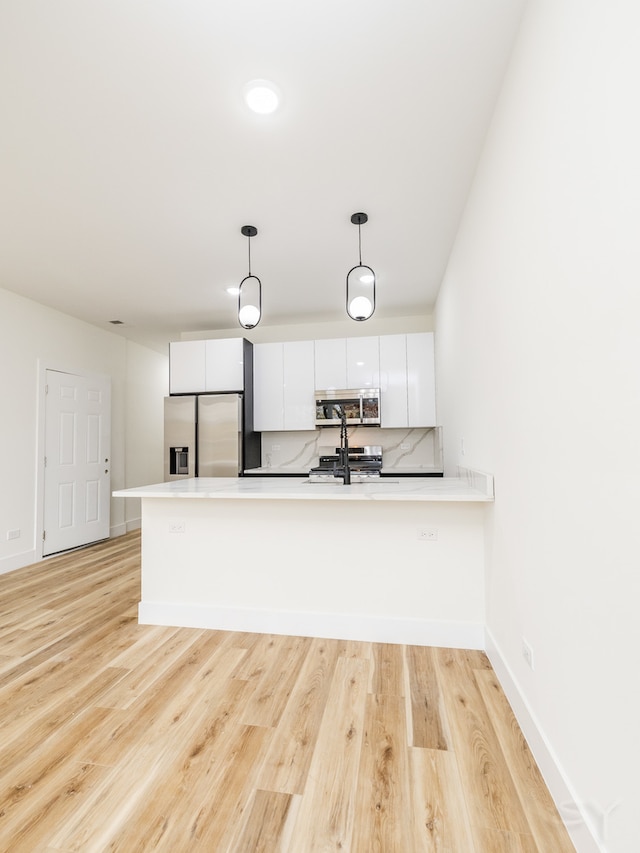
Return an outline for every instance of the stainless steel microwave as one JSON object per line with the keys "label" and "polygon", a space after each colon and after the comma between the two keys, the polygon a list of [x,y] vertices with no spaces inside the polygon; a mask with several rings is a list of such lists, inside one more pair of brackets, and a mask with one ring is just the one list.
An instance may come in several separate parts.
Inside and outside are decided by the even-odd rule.
{"label": "stainless steel microwave", "polygon": [[315,424],[321,427],[340,426],[342,421],[342,413],[344,413],[347,425],[357,425],[380,426],[380,389],[368,389],[326,390],[319,390],[315,392],[316,415]]}

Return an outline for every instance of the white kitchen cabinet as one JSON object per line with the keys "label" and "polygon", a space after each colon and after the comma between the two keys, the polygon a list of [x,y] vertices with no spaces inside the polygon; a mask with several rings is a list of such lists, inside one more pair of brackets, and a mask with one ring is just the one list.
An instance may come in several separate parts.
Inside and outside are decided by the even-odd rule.
{"label": "white kitchen cabinet", "polygon": [[283,375],[284,397],[284,430],[315,430],[315,396],[314,345],[313,341],[298,341],[283,343]]}
{"label": "white kitchen cabinet", "polygon": [[315,357],[315,389],[321,390],[340,389],[347,389],[347,373],[346,342],[345,338],[317,340],[314,343]]}
{"label": "white kitchen cabinet", "polygon": [[[388,428],[425,427],[436,425],[435,396],[434,333],[415,333],[403,335],[370,336],[254,345],[254,426],[257,431],[310,430],[315,428],[314,390],[381,387],[381,426]],[[244,338],[173,342],[170,346],[170,394],[188,393],[242,391],[244,387]]]}
{"label": "white kitchen cabinet", "polygon": [[279,431],[284,430],[284,343],[264,343],[254,345],[253,349],[254,369],[254,428],[257,432],[266,431]]}
{"label": "white kitchen cabinet", "polygon": [[380,343],[381,426],[388,428],[427,427],[436,425],[435,395],[434,344],[433,333],[412,333],[414,334],[381,336]]}
{"label": "white kitchen cabinet", "polygon": [[170,394],[210,392],[236,392],[244,390],[244,338],[232,338],[228,339],[170,342]]}
{"label": "white kitchen cabinet", "polygon": [[345,388],[353,389],[360,388],[378,388],[380,383],[379,337],[375,336],[346,338],[347,382]]}
{"label": "white kitchen cabinet", "polygon": [[408,334],[406,338],[407,348],[407,382],[408,404],[408,427],[415,427],[436,426],[436,418],[434,336],[432,332]]}
{"label": "white kitchen cabinet", "polygon": [[191,393],[202,392],[206,390],[205,358],[205,341],[200,339],[195,341],[185,341],[171,342],[169,346],[170,362],[170,373],[169,384],[170,394]]}
{"label": "white kitchen cabinet", "polygon": [[315,340],[315,388],[321,390],[379,387],[380,377],[379,352],[379,338],[375,336],[366,337]]}
{"label": "white kitchen cabinet", "polygon": [[315,430],[314,371],[314,348],[313,341],[254,344],[254,427],[256,431]]}
{"label": "white kitchen cabinet", "polygon": [[408,428],[407,352],[406,341],[407,336],[403,334],[381,336],[379,340],[380,366],[381,416],[381,427],[386,428]]}
{"label": "white kitchen cabinet", "polygon": [[210,392],[240,392],[244,390],[244,338],[229,338],[227,339],[205,340],[205,391]]}

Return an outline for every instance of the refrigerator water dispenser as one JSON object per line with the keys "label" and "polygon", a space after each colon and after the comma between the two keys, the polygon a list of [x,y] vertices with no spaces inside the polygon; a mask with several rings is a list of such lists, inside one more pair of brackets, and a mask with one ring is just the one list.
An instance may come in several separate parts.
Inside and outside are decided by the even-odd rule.
{"label": "refrigerator water dispenser", "polygon": [[187,475],[189,472],[189,447],[170,447],[169,472],[172,475]]}

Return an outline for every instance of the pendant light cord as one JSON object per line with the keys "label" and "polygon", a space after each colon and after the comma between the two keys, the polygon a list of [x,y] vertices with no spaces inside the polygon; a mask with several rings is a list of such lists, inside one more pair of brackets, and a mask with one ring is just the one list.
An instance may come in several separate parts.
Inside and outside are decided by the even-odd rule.
{"label": "pendant light cord", "polygon": [[362,266],[361,253],[361,226],[359,222],[358,224],[359,240],[359,266]]}
{"label": "pendant light cord", "polygon": [[248,274],[250,278],[251,276],[251,250],[250,246],[251,238],[252,237],[248,236],[248,259],[249,272]]}

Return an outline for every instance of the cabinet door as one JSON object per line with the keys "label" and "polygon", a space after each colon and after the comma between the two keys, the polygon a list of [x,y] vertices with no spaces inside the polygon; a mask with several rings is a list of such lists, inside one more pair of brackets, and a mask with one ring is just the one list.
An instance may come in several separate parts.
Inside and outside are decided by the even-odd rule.
{"label": "cabinet door", "polygon": [[346,338],[322,340],[315,341],[315,389],[321,390],[340,389],[347,389],[346,352]]}
{"label": "cabinet door", "polygon": [[284,430],[315,430],[315,398],[314,345],[312,341],[300,341],[283,343],[284,408]]}
{"label": "cabinet door", "polygon": [[185,341],[173,342],[169,343],[170,365],[170,375],[169,382],[170,394],[193,393],[205,391],[205,341],[198,340],[196,341]]}
{"label": "cabinet door", "polygon": [[244,371],[243,338],[230,338],[229,339],[209,340],[205,341],[206,365],[205,371],[206,385],[205,390],[211,392],[242,392],[244,388]]}
{"label": "cabinet door", "polygon": [[346,388],[378,388],[380,383],[379,336],[347,338],[346,343],[347,369],[347,383]]}
{"label": "cabinet door", "polygon": [[408,424],[407,352],[406,341],[406,335],[402,334],[380,336],[380,378],[381,400],[381,426],[388,428],[406,428]]}
{"label": "cabinet door", "polygon": [[408,419],[408,427],[436,426],[434,336],[432,332],[410,334],[406,335],[407,347]]}
{"label": "cabinet door", "polygon": [[254,428],[257,432],[266,431],[280,431],[284,429],[284,407],[283,350],[284,344],[279,343],[254,344],[253,350],[254,366]]}

